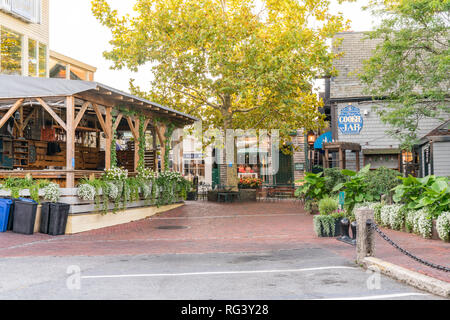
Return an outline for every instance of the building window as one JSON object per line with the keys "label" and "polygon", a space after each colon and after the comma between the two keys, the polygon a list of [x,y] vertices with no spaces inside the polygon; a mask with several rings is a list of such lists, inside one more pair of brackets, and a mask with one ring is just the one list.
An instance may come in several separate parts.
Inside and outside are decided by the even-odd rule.
{"label": "building window", "polygon": [[55,78],[66,79],[66,68],[67,66],[63,63],[53,59],[50,59],[50,78]]}
{"label": "building window", "polygon": [[22,36],[3,27],[0,30],[0,73],[12,75],[22,75]]}
{"label": "building window", "polygon": [[47,46],[43,44],[39,44],[39,77],[47,77]]}
{"label": "building window", "polygon": [[28,45],[28,72],[29,76],[36,77],[38,76],[38,50],[37,41],[30,39],[29,38]]}

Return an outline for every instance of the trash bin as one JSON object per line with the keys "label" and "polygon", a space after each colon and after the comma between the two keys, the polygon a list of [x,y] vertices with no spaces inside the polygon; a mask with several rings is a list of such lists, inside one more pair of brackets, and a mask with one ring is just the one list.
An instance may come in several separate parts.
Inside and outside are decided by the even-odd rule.
{"label": "trash bin", "polygon": [[35,201],[23,198],[19,198],[19,200],[16,200],[14,204],[14,213],[13,228],[13,232],[22,234],[33,235],[36,216],[37,206],[39,205]]}
{"label": "trash bin", "polygon": [[8,227],[8,223],[10,214],[10,209],[13,202],[12,200],[8,199],[0,199],[0,232],[6,232]]}
{"label": "trash bin", "polygon": [[48,234],[49,230],[50,209],[50,203],[48,202],[44,203],[43,202],[41,208],[40,227],[39,232],[44,234]]}
{"label": "trash bin", "polygon": [[9,216],[7,228],[7,231],[12,231],[13,227],[14,213],[14,204],[17,199],[16,199],[9,197],[5,197],[5,199],[13,201],[12,202],[10,206]]}
{"label": "trash bin", "polygon": [[63,203],[50,203],[48,230],[48,234],[55,236],[60,235],[64,235],[65,233],[70,205]]}

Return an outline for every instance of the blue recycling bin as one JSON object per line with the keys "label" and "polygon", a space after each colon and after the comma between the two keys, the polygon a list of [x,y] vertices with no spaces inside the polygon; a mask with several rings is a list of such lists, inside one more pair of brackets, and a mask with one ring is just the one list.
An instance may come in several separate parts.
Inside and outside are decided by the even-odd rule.
{"label": "blue recycling bin", "polygon": [[7,230],[10,212],[10,209],[13,202],[9,199],[0,199],[0,232],[6,232]]}

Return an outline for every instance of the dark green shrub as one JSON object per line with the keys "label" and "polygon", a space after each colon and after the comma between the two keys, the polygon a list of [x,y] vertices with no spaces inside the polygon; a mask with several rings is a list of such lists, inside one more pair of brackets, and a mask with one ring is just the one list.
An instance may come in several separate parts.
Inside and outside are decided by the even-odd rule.
{"label": "dark green shrub", "polygon": [[393,195],[392,189],[399,185],[401,181],[397,178],[401,175],[398,171],[386,168],[387,167],[381,167],[377,169],[369,171],[363,175],[363,176],[368,188],[368,192],[370,192],[372,196],[375,200],[380,200],[382,195],[386,195],[390,197]]}
{"label": "dark green shrub", "polygon": [[335,186],[341,183],[346,183],[344,182],[348,181],[348,176],[344,175],[340,169],[338,168],[326,168],[325,170],[324,168],[325,183],[325,187],[327,191],[331,194]]}

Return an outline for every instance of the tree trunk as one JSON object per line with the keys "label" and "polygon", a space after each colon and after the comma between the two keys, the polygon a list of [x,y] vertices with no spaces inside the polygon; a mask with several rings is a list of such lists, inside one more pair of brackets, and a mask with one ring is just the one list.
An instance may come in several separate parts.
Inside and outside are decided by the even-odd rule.
{"label": "tree trunk", "polygon": [[[225,151],[225,163],[222,167],[226,167],[226,176],[225,185],[228,187],[232,187],[232,191],[238,191],[238,186],[237,163],[237,159],[236,140],[233,135],[233,142],[234,149],[233,158],[231,163],[226,157],[226,148]],[[225,146],[227,146],[227,129],[233,129],[232,117],[231,104],[231,96],[227,95],[224,98],[225,101],[223,111],[222,109],[222,114],[224,118],[224,126]]]}

